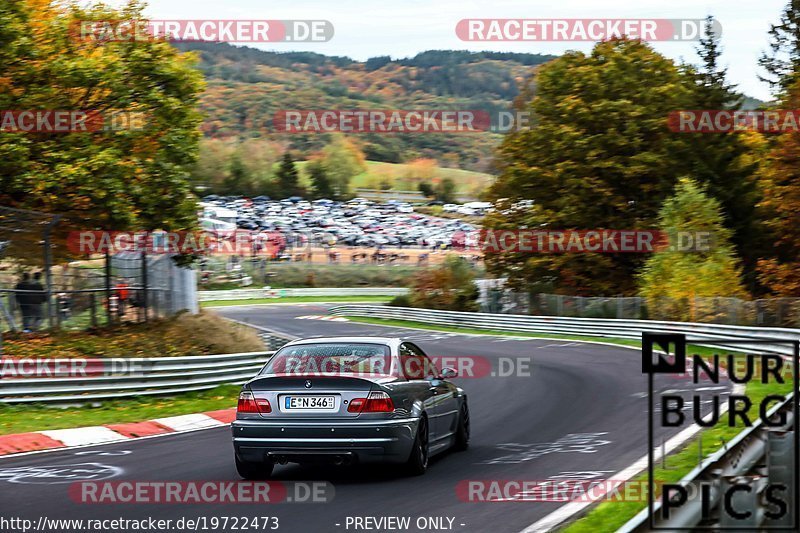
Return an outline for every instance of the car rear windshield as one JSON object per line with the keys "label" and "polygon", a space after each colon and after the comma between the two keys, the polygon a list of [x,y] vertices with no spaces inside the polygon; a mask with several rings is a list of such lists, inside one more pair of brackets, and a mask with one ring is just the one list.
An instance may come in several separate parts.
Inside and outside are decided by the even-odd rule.
{"label": "car rear windshield", "polygon": [[366,343],[320,343],[288,346],[281,349],[272,357],[260,374],[296,374],[300,375],[331,374],[388,375],[391,369],[391,359],[390,348],[386,345]]}

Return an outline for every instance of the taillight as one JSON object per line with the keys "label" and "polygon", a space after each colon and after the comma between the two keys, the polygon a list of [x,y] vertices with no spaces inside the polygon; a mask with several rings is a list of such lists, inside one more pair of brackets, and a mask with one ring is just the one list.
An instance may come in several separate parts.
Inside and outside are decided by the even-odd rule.
{"label": "taillight", "polygon": [[263,398],[255,399],[251,392],[243,392],[239,395],[237,407],[237,412],[242,413],[251,413],[255,414],[262,413],[262,414],[271,413],[271,406],[268,400]]}
{"label": "taillight", "polygon": [[267,399],[261,398],[256,398],[256,404],[260,413],[263,414],[271,413],[272,411],[270,403]]}
{"label": "taillight", "polygon": [[360,413],[363,407],[366,400],[365,398],[356,398],[351,400],[348,406],[348,412],[355,413]]}
{"label": "taillight", "polygon": [[388,394],[381,391],[371,392],[367,398],[356,398],[351,400],[348,406],[348,412],[354,413],[373,412],[393,412],[395,408],[393,402]]}

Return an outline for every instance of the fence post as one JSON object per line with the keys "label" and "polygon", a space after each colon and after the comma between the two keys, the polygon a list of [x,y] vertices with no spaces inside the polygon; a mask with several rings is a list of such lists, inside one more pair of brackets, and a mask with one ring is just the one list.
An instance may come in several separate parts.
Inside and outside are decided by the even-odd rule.
{"label": "fence post", "polygon": [[174,283],[175,267],[174,263],[171,258],[166,258],[167,264],[168,292],[168,301],[166,305],[166,311],[165,316],[171,316],[174,312],[175,306]]}
{"label": "fence post", "polygon": [[52,226],[57,223],[61,216],[56,216],[45,228],[43,232],[44,253],[45,267],[46,299],[46,307],[48,318],[48,326],[52,329],[54,325],[53,316],[52,293],[52,274],[51,270],[52,262],[52,256],[51,241],[50,237]]}
{"label": "fence post", "polygon": [[112,325],[113,321],[113,316],[111,308],[111,299],[112,295],[111,288],[111,256],[110,251],[106,250],[105,253],[105,281],[106,305],[107,325]]}
{"label": "fence post", "polygon": [[97,328],[96,303],[96,296],[93,291],[90,295],[90,314],[92,327]]}
{"label": "fence post", "polygon": [[142,304],[144,316],[144,322],[148,322],[148,316],[149,300],[148,295],[149,291],[148,284],[148,276],[147,259],[146,250],[143,250],[141,256],[142,296]]}

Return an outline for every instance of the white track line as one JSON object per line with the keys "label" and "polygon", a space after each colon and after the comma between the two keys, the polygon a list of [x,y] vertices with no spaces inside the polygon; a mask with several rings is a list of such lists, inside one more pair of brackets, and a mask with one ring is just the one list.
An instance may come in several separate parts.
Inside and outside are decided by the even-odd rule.
{"label": "white track line", "polygon": [[67,429],[38,431],[42,434],[48,437],[61,442],[68,447],[75,446],[98,444],[127,440],[128,438],[106,427],[100,426]]}
{"label": "white track line", "polygon": [[182,431],[200,429],[228,425],[207,415],[199,414],[192,414],[153,419],[152,421],[167,427],[175,431]]}

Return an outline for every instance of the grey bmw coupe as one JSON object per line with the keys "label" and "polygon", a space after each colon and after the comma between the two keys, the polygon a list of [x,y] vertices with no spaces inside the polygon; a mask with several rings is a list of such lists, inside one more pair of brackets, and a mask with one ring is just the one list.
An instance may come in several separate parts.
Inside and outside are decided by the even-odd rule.
{"label": "grey bmw coupe", "polygon": [[426,471],[430,457],[451,448],[462,450],[467,449],[470,433],[470,421],[466,392],[447,380],[458,375],[453,368],[437,369],[433,362],[417,345],[399,338],[369,337],[329,337],[293,341],[284,346],[274,355],[256,376],[243,385],[239,398],[236,419],[232,424],[233,441],[237,471],[244,479],[264,479],[271,475],[275,464],[325,462],[336,464],[372,463],[405,463],[405,471],[418,476]]}

